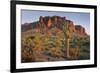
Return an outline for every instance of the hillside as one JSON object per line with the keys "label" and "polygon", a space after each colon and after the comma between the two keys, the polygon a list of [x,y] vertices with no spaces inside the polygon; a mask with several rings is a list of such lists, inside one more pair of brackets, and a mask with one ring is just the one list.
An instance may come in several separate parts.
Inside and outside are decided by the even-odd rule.
{"label": "hillside", "polygon": [[39,20],[35,22],[22,24],[21,27],[21,33],[22,41],[21,39],[22,46],[21,51],[22,49],[22,62],[33,62],[50,61],[54,61],[71,60],[82,60],[89,59],[90,57],[90,38],[88,34],[86,32],[84,27],[80,25],[74,25],[74,22],[70,20],[68,20],[64,17],[56,16],[44,16],[46,17],[40,16]]}
{"label": "hillside", "polygon": [[74,25],[74,23],[70,20],[65,19],[65,17],[55,16],[49,17],[51,16],[44,16],[46,17],[40,16],[39,21],[34,22],[32,23],[28,23],[22,24],[22,31],[26,31],[32,29],[34,29],[34,31],[38,32],[42,31],[39,29],[46,29],[46,31],[51,28],[54,27],[56,27],[60,29],[58,30],[62,30],[62,23],[65,22],[66,22],[66,26],[68,24],[69,29],[71,32],[76,34],[76,33],[80,35],[87,35],[85,29],[85,28],[80,25]]}

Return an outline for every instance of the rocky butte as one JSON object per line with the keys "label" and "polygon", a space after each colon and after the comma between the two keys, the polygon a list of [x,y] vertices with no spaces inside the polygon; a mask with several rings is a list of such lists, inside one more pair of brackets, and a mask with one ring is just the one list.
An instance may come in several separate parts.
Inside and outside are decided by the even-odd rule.
{"label": "rocky butte", "polygon": [[69,20],[64,17],[56,16],[43,16],[45,17],[41,16],[40,16],[39,20],[35,22],[22,24],[22,28],[21,26],[22,30],[22,32],[25,31],[32,29],[34,29],[35,32],[41,32],[41,29],[45,29],[47,31],[52,28],[55,27],[56,27],[60,30],[62,30],[62,25],[65,21],[66,23],[66,27],[68,24],[68,28],[71,32],[71,33],[79,35],[87,35],[87,34],[84,27],[80,25],[75,25],[73,21]]}

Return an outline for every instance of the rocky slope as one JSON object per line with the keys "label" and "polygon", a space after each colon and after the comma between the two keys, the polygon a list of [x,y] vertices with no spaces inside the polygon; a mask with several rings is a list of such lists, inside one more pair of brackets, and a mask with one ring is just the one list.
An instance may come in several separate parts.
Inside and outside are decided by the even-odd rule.
{"label": "rocky slope", "polygon": [[[21,31],[22,29],[21,36],[21,61],[22,63],[29,62],[41,62],[54,61],[58,61],[75,60],[85,60],[90,59],[90,37],[86,32],[84,27],[80,25],[75,25],[73,21],[69,20],[64,17],[56,16],[44,16],[46,17],[40,16],[39,20],[35,22],[22,24]],[[66,56],[67,50],[66,45],[69,46],[69,52],[70,58],[67,58],[67,54]],[[64,26],[65,27],[68,27],[68,31],[71,31],[69,32],[68,33],[66,28],[64,30]],[[70,41],[66,43],[66,39],[70,39]],[[67,36],[66,34],[67,32]],[[69,33],[71,34],[68,34]]]}
{"label": "rocky slope", "polygon": [[26,31],[32,29],[36,32],[41,32],[41,29],[45,29],[43,30],[48,31],[48,29],[52,29],[50,28],[56,27],[60,30],[62,30],[62,26],[63,22],[66,22],[66,28],[68,24],[68,27],[71,32],[71,33],[79,35],[87,35],[87,34],[84,27],[80,25],[75,25],[73,21],[69,20],[68,21],[65,17],[55,16],[44,16],[46,17],[40,16],[39,21],[37,21],[35,22],[22,24],[22,28],[21,26],[22,30],[22,31]]}

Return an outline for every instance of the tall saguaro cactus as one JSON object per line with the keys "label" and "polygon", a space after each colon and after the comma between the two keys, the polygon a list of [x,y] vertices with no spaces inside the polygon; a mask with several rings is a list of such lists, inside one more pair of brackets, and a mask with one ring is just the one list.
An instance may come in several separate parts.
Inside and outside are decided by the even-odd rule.
{"label": "tall saguaro cactus", "polygon": [[64,19],[62,26],[62,30],[64,34],[65,40],[65,44],[66,52],[66,56],[69,60],[70,57],[69,52],[69,47],[70,43],[69,45],[70,38],[70,34],[67,21],[65,20]]}

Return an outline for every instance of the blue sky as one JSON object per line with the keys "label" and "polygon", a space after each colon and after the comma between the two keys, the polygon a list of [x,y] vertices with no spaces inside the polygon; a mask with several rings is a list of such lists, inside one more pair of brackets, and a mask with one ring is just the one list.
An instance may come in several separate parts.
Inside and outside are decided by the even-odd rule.
{"label": "blue sky", "polygon": [[55,16],[67,17],[65,18],[72,21],[76,24],[74,25],[83,25],[81,26],[85,27],[87,33],[89,34],[90,32],[90,13],[84,13],[80,12],[82,13],[76,12],[65,12],[57,11],[59,12],[53,11],[43,11],[29,10],[21,10],[21,24],[26,23],[35,22],[33,21],[38,21],[40,16],[52,16],[57,15]]}

